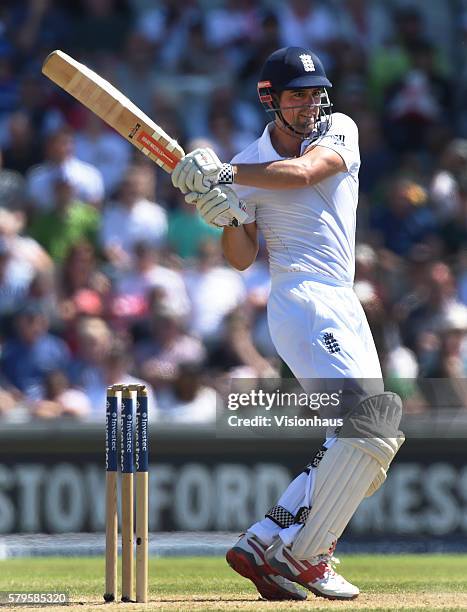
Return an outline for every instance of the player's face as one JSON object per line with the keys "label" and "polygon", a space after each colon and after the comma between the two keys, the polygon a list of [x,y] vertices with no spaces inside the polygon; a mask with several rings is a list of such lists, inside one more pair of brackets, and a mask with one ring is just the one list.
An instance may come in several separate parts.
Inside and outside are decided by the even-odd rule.
{"label": "player's face", "polygon": [[286,90],[282,92],[280,99],[280,106],[281,112],[286,122],[299,132],[304,133],[308,133],[312,131],[318,118],[321,99],[321,88],[308,89]]}

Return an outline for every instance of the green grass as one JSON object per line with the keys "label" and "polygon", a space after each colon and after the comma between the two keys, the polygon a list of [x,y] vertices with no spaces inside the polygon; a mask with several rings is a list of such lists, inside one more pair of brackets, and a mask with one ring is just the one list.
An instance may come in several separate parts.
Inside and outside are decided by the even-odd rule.
{"label": "green grass", "polygon": [[[448,607],[448,598],[452,605],[462,596],[467,596],[467,555],[392,555],[388,556],[350,555],[344,557],[338,569],[347,578],[359,586],[364,596],[375,602],[375,610],[392,609],[419,609],[415,607],[399,608],[392,603],[400,601],[402,607],[407,596],[420,594],[420,609],[432,609],[425,604],[441,593],[448,595],[444,609],[455,609]],[[263,604],[255,601],[255,589],[251,584],[233,572],[222,558],[158,558],[150,560],[149,580],[151,599],[159,604],[153,609],[181,610],[200,609],[234,609],[263,610]],[[104,571],[104,563],[102,558],[21,558],[0,561],[0,591],[29,591],[40,590],[67,591],[74,602],[98,603],[102,601]],[[314,604],[312,608],[305,604],[296,604],[302,609],[329,609],[329,605],[357,609],[341,602],[326,602],[313,598]],[[193,607],[189,600],[202,601],[204,597],[205,607]],[[268,610],[284,609],[274,604],[269,604]],[[138,609],[152,609],[151,605]],[[383,606],[387,596],[388,606]],[[320,608],[317,603],[327,606]]]}

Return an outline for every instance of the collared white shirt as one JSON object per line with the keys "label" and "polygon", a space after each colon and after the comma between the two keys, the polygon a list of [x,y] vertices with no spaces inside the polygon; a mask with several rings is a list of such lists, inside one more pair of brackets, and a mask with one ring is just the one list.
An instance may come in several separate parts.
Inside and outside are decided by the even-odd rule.
{"label": "collared white shirt", "polygon": [[119,185],[126,171],[130,161],[132,152],[131,145],[119,135],[114,132],[104,130],[94,137],[90,136],[86,133],[78,133],[75,140],[75,149],[77,157],[81,160],[96,167],[101,173],[107,195],[111,194]]}
{"label": "collared white shirt", "polygon": [[[354,254],[356,211],[358,200],[358,174],[360,163],[357,126],[351,118],[341,113],[333,113],[330,130],[317,142],[318,146],[327,147],[337,152],[345,163],[347,170],[330,177],[313,186],[299,189],[270,190],[234,185],[236,192],[246,203],[249,215],[247,222],[255,221],[265,238],[268,251],[271,276],[278,273],[299,271],[310,273],[310,278],[349,286],[353,283],[355,263]],[[274,124],[270,123],[265,129],[261,137],[232,159],[232,163],[261,163],[283,159],[271,144],[270,131]],[[302,152],[308,147],[310,141],[303,141]]]}
{"label": "collared white shirt", "polygon": [[99,170],[93,166],[75,157],[70,157],[59,165],[46,162],[31,169],[27,176],[27,189],[28,195],[36,207],[42,212],[47,212],[54,209],[56,181],[65,180],[74,187],[76,197],[84,202],[95,204],[99,204],[104,196],[104,185],[102,176]]}
{"label": "collared white shirt", "polygon": [[162,247],[166,239],[168,227],[167,214],[164,208],[158,204],[143,198],[130,207],[123,206],[117,202],[113,202],[106,206],[103,213],[100,234],[100,242],[106,248],[113,246],[118,246],[128,253],[131,253],[138,242],[145,242],[156,248]]}
{"label": "collared white shirt", "polygon": [[177,316],[184,317],[189,315],[191,306],[184,280],[182,274],[177,271],[164,266],[155,264],[152,268],[143,273],[133,269],[116,281],[116,295],[141,297],[143,299],[147,297],[150,291],[154,288],[158,288],[162,290],[164,294],[163,301],[170,305],[171,309]]}
{"label": "collared white shirt", "polygon": [[221,331],[225,317],[238,306],[244,303],[246,296],[245,285],[241,275],[235,270],[222,266],[217,266],[203,271],[196,269],[185,271],[185,282],[192,306],[192,310],[189,323],[192,334],[205,340],[217,339]]}

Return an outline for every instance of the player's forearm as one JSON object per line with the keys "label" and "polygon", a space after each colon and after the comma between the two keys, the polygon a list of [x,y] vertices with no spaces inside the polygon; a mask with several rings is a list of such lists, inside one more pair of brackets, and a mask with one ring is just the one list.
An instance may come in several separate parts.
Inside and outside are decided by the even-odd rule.
{"label": "player's forearm", "polygon": [[256,164],[239,164],[234,166],[235,180],[236,184],[266,189],[287,189],[302,188],[310,185],[310,174],[306,166],[298,159],[292,160],[283,160],[272,162]]}
{"label": "player's forearm", "polygon": [[242,164],[234,165],[234,182],[241,185],[273,190],[284,189],[294,189],[308,187],[316,184],[334,174],[343,170],[341,159],[324,155],[314,159],[307,156],[257,164]]}
{"label": "player's forearm", "polygon": [[223,254],[230,265],[239,270],[245,270],[253,263],[256,258],[258,251],[258,242],[251,236],[247,232],[244,226],[237,227],[239,228],[227,227],[223,228],[222,243]]}

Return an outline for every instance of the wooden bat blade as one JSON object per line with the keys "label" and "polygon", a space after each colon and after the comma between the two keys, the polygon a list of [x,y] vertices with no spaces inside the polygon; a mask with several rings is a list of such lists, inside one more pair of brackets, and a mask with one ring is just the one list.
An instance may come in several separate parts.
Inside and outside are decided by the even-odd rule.
{"label": "wooden bat blade", "polygon": [[181,146],[116,88],[89,68],[78,62],[62,51],[56,50],[45,59],[42,69],[43,74],[97,115],[143,153],[165,170],[170,173],[185,154]]}

